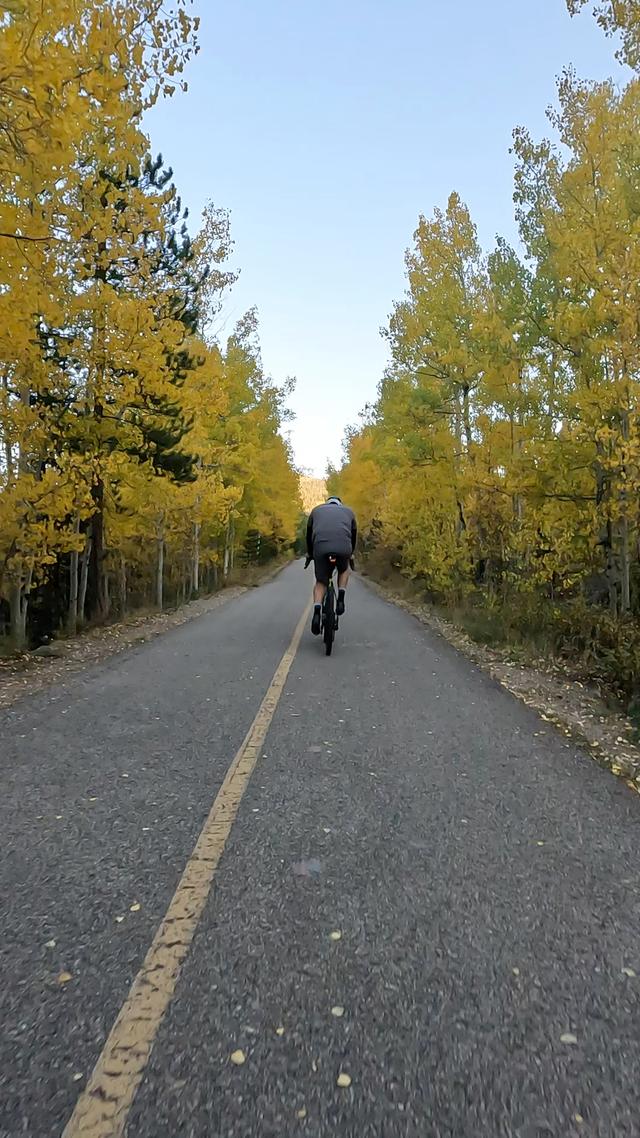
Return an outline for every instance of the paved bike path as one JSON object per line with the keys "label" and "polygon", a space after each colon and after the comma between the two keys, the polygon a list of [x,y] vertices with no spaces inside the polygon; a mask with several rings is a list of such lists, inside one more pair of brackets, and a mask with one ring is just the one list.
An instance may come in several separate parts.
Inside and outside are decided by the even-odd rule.
{"label": "paved bike path", "polygon": [[[630,793],[413,619],[358,587],[329,665],[311,640],[304,643],[226,852],[215,887],[133,1113],[128,1134],[253,1135],[450,1136],[637,1135],[639,1052],[638,982],[622,971],[634,966],[640,974],[637,868],[638,802]],[[240,1068],[228,1060],[237,1047],[248,1057]],[[341,1071],[353,1080],[348,1090],[336,1086]]]}
{"label": "paved bike path", "polygon": [[[637,1135],[640,1038],[638,1011],[639,935],[638,802],[624,787],[412,618],[356,584],[330,662],[310,636],[304,639],[217,873],[216,880],[128,1123],[128,1136],[306,1136],[493,1136]],[[54,733],[45,755],[26,737],[12,758],[20,773],[13,806],[1,819],[12,823],[23,861],[21,892],[8,939],[11,1028],[0,1044],[4,1092],[19,1073],[6,1133],[57,1134],[94,1060],[154,931],[229,760],[255,710],[307,595],[308,582],[296,565],[273,584],[100,670],[83,681],[102,746],[85,754],[78,737],[84,713],[76,688],[54,705],[23,701],[21,723]],[[103,814],[83,811],[66,838],[47,819],[46,835],[30,855],[34,818],[21,816],[22,793],[52,795],[52,811],[79,789],[79,773],[96,776],[96,756],[102,773]],[[73,981],[59,990],[43,945],[55,924],[71,945]],[[145,831],[152,786],[162,829]],[[31,951],[21,943],[26,929],[39,943]],[[238,1048],[247,1059],[240,1067],[229,1060]],[[135,915],[125,905],[135,896],[143,906]],[[340,1072],[352,1079],[348,1089],[336,1086]]]}
{"label": "paved bike path", "polygon": [[[292,633],[310,583],[294,568],[298,591],[292,604],[290,583],[283,576],[200,619],[117,656],[0,714],[0,835],[0,904],[3,934],[0,938],[0,1137],[59,1135],[161,920],[213,800]],[[59,985],[57,977],[70,972],[73,980]]]}

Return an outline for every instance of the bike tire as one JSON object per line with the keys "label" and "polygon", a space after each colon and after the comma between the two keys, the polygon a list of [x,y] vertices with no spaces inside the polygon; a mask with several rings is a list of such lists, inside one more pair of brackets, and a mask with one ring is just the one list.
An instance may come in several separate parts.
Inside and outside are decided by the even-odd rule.
{"label": "bike tire", "polygon": [[326,657],[331,655],[335,636],[335,598],[333,589],[329,588],[325,598],[324,617],[324,640]]}

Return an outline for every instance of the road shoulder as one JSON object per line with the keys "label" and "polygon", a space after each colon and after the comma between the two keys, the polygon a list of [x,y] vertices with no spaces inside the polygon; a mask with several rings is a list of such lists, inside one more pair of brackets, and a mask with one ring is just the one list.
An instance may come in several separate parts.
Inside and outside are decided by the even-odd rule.
{"label": "road shoulder", "polygon": [[597,691],[551,667],[545,670],[512,659],[508,650],[500,650],[475,642],[460,628],[436,614],[430,606],[403,597],[386,584],[382,584],[366,575],[360,580],[377,595],[409,613],[467,657],[518,699],[539,713],[544,721],[552,724],[567,738],[584,745],[595,760],[625,782],[631,790],[640,795],[640,748],[633,743],[634,727],[630,720],[620,712],[615,712],[603,702]]}
{"label": "road shoulder", "polygon": [[245,594],[250,588],[265,584],[274,579],[291,562],[287,561],[267,568],[246,584],[233,585],[213,594],[195,599],[166,612],[136,612],[125,620],[105,626],[88,629],[74,638],[55,641],[44,655],[28,652],[0,659],[0,710],[10,707],[23,697],[37,693],[117,654],[162,635],[174,628],[208,615]]}

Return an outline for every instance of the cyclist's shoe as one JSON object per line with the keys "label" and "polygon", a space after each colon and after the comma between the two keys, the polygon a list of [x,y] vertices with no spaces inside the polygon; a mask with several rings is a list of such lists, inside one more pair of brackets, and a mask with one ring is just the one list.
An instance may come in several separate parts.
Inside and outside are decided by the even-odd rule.
{"label": "cyclist's shoe", "polygon": [[311,627],[312,634],[316,636],[320,634],[321,628],[321,610],[319,607],[314,609],[312,620]]}
{"label": "cyclist's shoe", "polygon": [[338,596],[337,603],[336,611],[338,616],[344,615],[345,611],[345,595],[343,591],[341,591]]}

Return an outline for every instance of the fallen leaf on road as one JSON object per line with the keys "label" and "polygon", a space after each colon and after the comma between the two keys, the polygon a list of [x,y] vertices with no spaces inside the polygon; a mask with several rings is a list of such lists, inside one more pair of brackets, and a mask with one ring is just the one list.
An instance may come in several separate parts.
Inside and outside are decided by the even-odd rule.
{"label": "fallen leaf on road", "polygon": [[46,942],[45,943],[45,947],[50,948],[50,949],[56,947],[56,941],[52,939]]}
{"label": "fallen leaf on road", "polygon": [[307,877],[318,876],[321,872],[321,864],[319,860],[315,858],[313,858],[306,861],[302,861],[294,864],[292,867],[294,875],[302,877]]}
{"label": "fallen leaf on road", "polygon": [[582,1124],[584,1121],[584,1119],[582,1115],[578,1113],[577,1113],[575,1114],[574,1115],[574,1119],[578,1124]]}
{"label": "fallen leaf on road", "polygon": [[331,1010],[332,1015],[337,1018],[341,1018],[344,1014],[344,1007],[340,1006],[334,1006]]}
{"label": "fallen leaf on road", "polygon": [[285,1032],[284,1026],[280,1026],[276,1028],[276,1034],[279,1036],[283,1036]]}
{"label": "fallen leaf on road", "polygon": [[66,971],[62,971],[57,978],[57,983],[60,985],[64,985],[73,979],[72,974]]}
{"label": "fallen leaf on road", "polygon": [[572,1033],[565,1033],[561,1035],[560,1040],[563,1044],[574,1045],[578,1043],[578,1040],[576,1035]]}
{"label": "fallen leaf on road", "polygon": [[306,1118],[307,1114],[306,1108],[301,1108],[301,1109],[297,1111],[297,1118],[302,1119],[302,1120]]}
{"label": "fallen leaf on road", "polygon": [[125,920],[124,916],[117,916],[115,919],[116,923],[121,923]]}
{"label": "fallen leaf on road", "polygon": [[514,976],[518,977],[520,974],[520,969],[516,967],[515,966],[512,970]]}
{"label": "fallen leaf on road", "polygon": [[342,939],[342,934],[340,930],[335,930],[330,933],[330,938],[334,941],[338,941]]}
{"label": "fallen leaf on road", "polygon": [[246,1060],[246,1057],[244,1053],[240,1048],[232,1053],[230,1057],[232,1063],[239,1066],[244,1064]]}
{"label": "fallen leaf on road", "polygon": [[76,1082],[81,1081],[83,1078],[83,1074],[79,1072],[78,1072],[73,1075],[73,1081]]}
{"label": "fallen leaf on road", "polygon": [[141,907],[141,903],[135,902],[137,903],[132,904],[130,908],[131,913],[132,912],[136,912],[140,911]]}
{"label": "fallen leaf on road", "polygon": [[628,977],[633,978],[637,975],[634,970],[625,966],[622,970],[622,974]]}
{"label": "fallen leaf on road", "polygon": [[337,1079],[337,1084],[339,1087],[346,1088],[350,1087],[352,1082],[351,1078],[348,1074],[344,1072],[340,1072]]}

